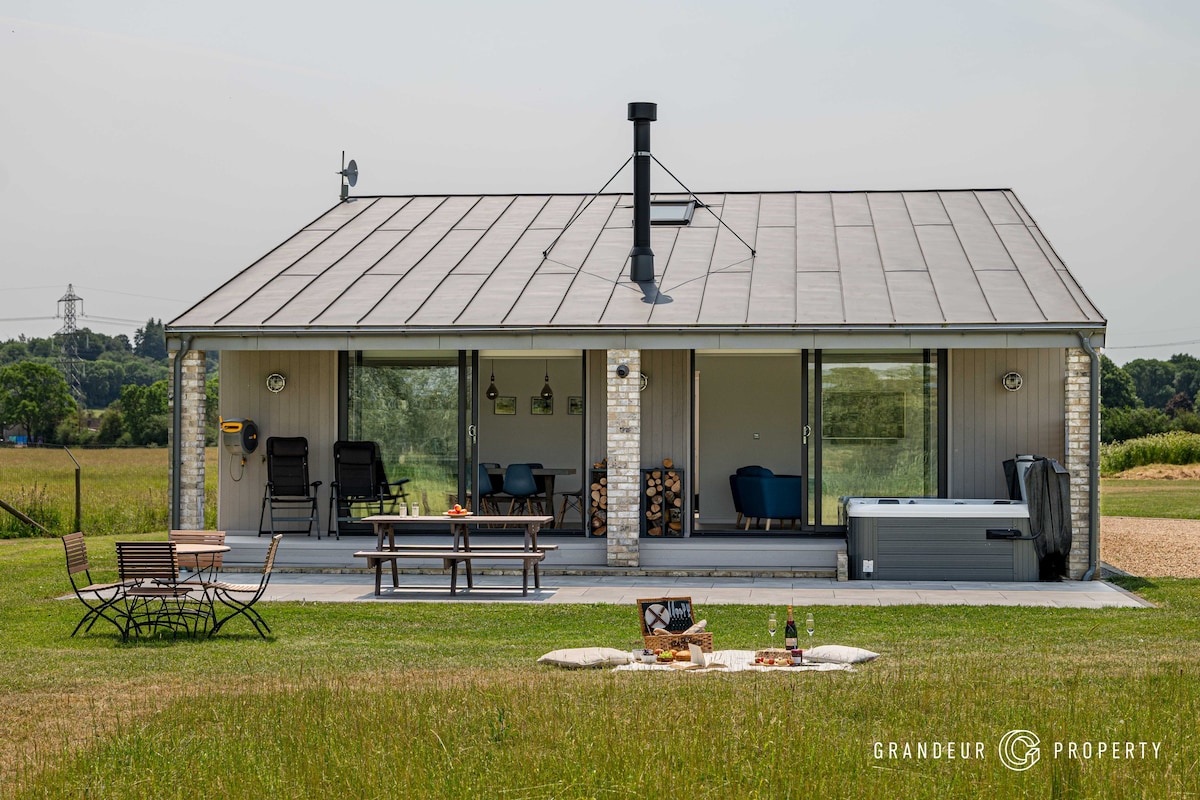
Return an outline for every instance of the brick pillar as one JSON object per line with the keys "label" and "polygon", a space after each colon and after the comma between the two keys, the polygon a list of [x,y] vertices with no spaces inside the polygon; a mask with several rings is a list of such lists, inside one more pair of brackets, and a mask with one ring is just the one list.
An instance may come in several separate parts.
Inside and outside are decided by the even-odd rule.
{"label": "brick pillar", "polygon": [[[206,363],[204,351],[191,350],[184,354],[182,368],[182,388],[174,393],[182,395],[180,466],[181,483],[180,504],[180,527],[186,530],[204,530],[205,436],[206,397],[205,393]],[[172,373],[177,352],[170,352]],[[174,395],[171,400],[171,412],[173,421],[174,403],[178,398]],[[175,465],[171,464],[172,482]],[[174,425],[168,428],[173,436]]]}
{"label": "brick pillar", "polygon": [[1066,407],[1066,468],[1070,474],[1072,533],[1072,546],[1068,561],[1069,578],[1080,579],[1086,571],[1089,563],[1090,460],[1100,454],[1090,454],[1091,436],[1090,400],[1091,384],[1090,380],[1091,360],[1082,348],[1067,348],[1065,401]]}
{"label": "brick pillar", "polygon": [[[640,507],[640,450],[641,428],[640,383],[640,351],[635,349],[607,350],[607,432],[606,436],[607,478],[607,564],[614,567],[637,567],[639,563]],[[616,370],[621,363],[629,367],[629,375],[624,378],[618,377]]]}

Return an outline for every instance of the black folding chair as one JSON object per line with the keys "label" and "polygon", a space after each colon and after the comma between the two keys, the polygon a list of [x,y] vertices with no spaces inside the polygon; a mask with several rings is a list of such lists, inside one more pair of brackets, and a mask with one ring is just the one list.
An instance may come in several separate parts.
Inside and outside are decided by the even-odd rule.
{"label": "black folding chair", "polygon": [[329,513],[329,529],[339,540],[341,533],[356,534],[373,534],[373,527],[360,521],[365,516],[383,513],[384,497],[377,473],[378,454],[376,443],[369,441],[337,441],[334,445],[334,479],[331,485]]}
{"label": "black folding chair", "polygon": [[403,503],[407,504],[408,496],[404,485],[409,482],[411,478],[402,478],[396,481],[389,481],[381,455],[377,455],[375,466],[375,475],[381,498],[391,513],[395,513],[397,503]]}
{"label": "black folding chair", "polygon": [[[322,481],[309,482],[308,453],[308,443],[306,437],[269,437],[266,442],[266,453],[268,476],[263,498],[258,535],[281,533],[304,533],[310,536],[315,523],[318,540],[320,531],[317,491]],[[305,529],[276,531],[276,523],[292,524],[306,523]],[[269,527],[264,528],[264,520],[268,518],[269,509]]]}

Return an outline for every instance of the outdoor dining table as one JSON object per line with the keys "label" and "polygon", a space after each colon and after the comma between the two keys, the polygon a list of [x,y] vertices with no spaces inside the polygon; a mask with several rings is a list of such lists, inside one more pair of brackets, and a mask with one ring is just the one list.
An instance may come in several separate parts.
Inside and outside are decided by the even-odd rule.
{"label": "outdoor dining table", "polygon": [[[577,470],[573,468],[557,468],[535,467],[530,469],[534,478],[543,478],[546,492],[548,505],[546,510],[554,515],[555,477],[561,475],[575,475]],[[499,467],[487,467],[488,476],[503,478],[506,469]]]}
{"label": "outdoor dining table", "polygon": [[[397,550],[395,539],[395,527],[447,527],[452,537],[450,552],[470,550],[470,525],[480,526],[521,527],[524,532],[523,551],[534,551],[538,549],[537,534],[542,527],[552,525],[554,516],[520,515],[477,515],[473,514],[457,515],[442,514],[421,516],[375,515],[363,518],[363,522],[372,523],[376,534],[376,550]],[[471,563],[468,559],[465,563],[468,589],[473,588],[473,577]],[[394,559],[392,565],[393,587],[399,587],[398,565]],[[540,586],[540,574],[536,561],[534,567],[535,586]],[[438,557],[437,552],[431,552],[430,557]]]}
{"label": "outdoor dining table", "polygon": [[[209,621],[215,621],[215,598],[210,592],[208,585],[216,579],[216,558],[204,559],[197,558],[194,562],[198,565],[189,577],[180,579],[179,583],[185,585],[196,582],[200,588],[203,599],[201,604],[207,608],[206,615]],[[227,545],[211,543],[184,543],[176,542],[176,556],[202,556],[209,555],[213,556],[229,552],[231,548]]]}

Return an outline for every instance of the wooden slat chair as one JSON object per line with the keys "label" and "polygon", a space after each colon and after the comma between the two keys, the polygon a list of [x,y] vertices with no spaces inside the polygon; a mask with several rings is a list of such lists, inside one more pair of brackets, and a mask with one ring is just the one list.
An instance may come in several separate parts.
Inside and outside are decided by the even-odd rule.
{"label": "wooden slat chair", "polygon": [[130,630],[140,632],[142,628],[156,629],[162,626],[171,628],[174,634],[181,628],[187,633],[198,629],[200,621],[208,616],[208,612],[199,607],[188,607],[189,593],[198,588],[196,584],[186,585],[178,582],[179,567],[175,542],[154,541],[150,542],[116,542],[119,574],[124,585],[121,597],[124,601],[122,638],[127,640]]}
{"label": "wooden slat chair", "polygon": [[[225,545],[226,531],[211,531],[171,530],[168,534],[168,540],[181,544],[204,544]],[[196,572],[206,570],[219,570],[223,563],[223,553],[197,555],[178,555],[178,561],[180,568]]]}
{"label": "wooden slat chair", "polygon": [[[268,585],[278,547],[282,538],[282,534],[274,534],[268,549],[258,584],[235,584],[218,581],[207,585],[215,592],[216,599],[233,610],[230,614],[216,621],[211,630],[209,636],[213,635],[229,620],[240,615],[245,616],[263,639],[271,631],[265,620],[253,607],[262,596]],[[240,599],[239,595],[249,599]]]}
{"label": "wooden slat chair", "polygon": [[[103,618],[110,622],[121,631],[122,627],[113,608],[121,598],[123,584],[119,582],[97,583],[91,578],[83,532],[75,532],[62,537],[66,558],[68,574],[75,595],[88,610],[72,632],[73,637],[86,622],[85,633],[89,631],[98,619]],[[76,576],[83,575],[82,581]]]}

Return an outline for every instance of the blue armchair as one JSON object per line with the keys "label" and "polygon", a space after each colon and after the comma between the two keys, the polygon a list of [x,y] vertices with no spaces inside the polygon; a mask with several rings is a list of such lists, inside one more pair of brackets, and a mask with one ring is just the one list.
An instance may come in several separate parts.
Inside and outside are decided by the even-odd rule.
{"label": "blue armchair", "polygon": [[738,482],[739,478],[745,476],[773,476],[772,470],[756,465],[738,468],[733,475],[729,476],[730,487],[734,508],[736,515],[735,527],[741,526],[744,512]]}
{"label": "blue armchair", "polygon": [[734,476],[737,490],[745,520],[745,530],[749,530],[751,519],[766,520],[765,530],[770,530],[771,519],[791,520],[795,528],[796,521],[802,519],[803,513],[804,480],[801,476],[768,474]]}

